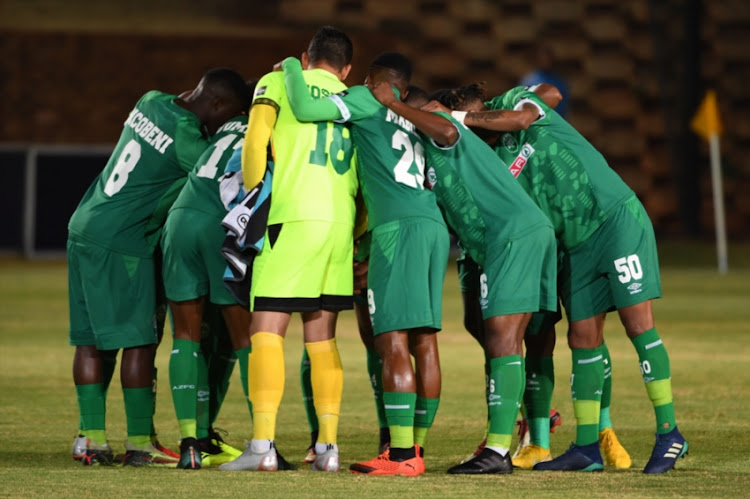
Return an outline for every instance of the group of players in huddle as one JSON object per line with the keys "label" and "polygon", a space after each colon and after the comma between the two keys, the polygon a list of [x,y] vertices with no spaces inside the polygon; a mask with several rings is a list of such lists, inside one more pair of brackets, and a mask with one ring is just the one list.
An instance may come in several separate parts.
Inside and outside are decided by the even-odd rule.
{"label": "group of players in huddle", "polygon": [[[105,400],[118,349],[123,349],[121,372],[128,432],[123,464],[272,471],[296,468],[281,456],[275,446],[276,417],[284,389],[284,338],[293,312],[301,312],[305,345],[301,369],[312,442],[305,459],[315,471],[339,471],[337,434],[344,376],[335,338],[338,311],[355,308],[381,425],[380,455],[348,467],[358,474],[415,476],[424,473],[424,444],[440,403],[441,373],[436,333],[441,329],[442,291],[452,231],[463,253],[458,262],[466,327],[485,350],[487,417],[486,439],[467,460],[448,469],[451,474],[510,474],[513,469],[602,471],[604,463],[629,468],[631,459],[617,440],[610,423],[611,363],[602,332],[606,313],[615,309],[635,348],[656,419],[656,442],[644,473],[667,473],[689,448],[674,419],[669,358],[654,325],[650,301],[661,294],[654,230],[641,203],[592,145],[553,110],[561,96],[552,85],[516,88],[488,100],[480,84],[428,93],[410,85],[411,63],[400,53],[386,52],[371,62],[364,85],[345,87],[353,52],[350,38],[334,27],[322,27],[300,59],[289,58],[252,85],[227,68],[209,71],[193,91],[176,96],[153,91],[143,96],[129,116],[112,157],[75,212],[69,226],[70,342],[75,345],[74,374],[81,420],[72,455],[87,464],[110,464],[115,460],[105,434]],[[220,250],[226,234],[220,223],[227,213],[219,183],[231,158],[241,158],[241,182],[250,195],[270,182],[270,204],[265,211],[249,205],[243,224],[261,226],[262,246],[249,264],[249,309],[239,304],[223,284],[225,262]],[[175,334],[170,362],[170,383],[181,436],[179,454],[160,446],[153,427],[154,357],[161,327],[153,325],[162,281]],[[564,454],[552,459],[549,442],[555,324],[561,317],[560,301],[568,314],[576,440]],[[227,445],[213,428],[234,364],[237,360],[252,422],[252,439],[242,452]],[[529,440],[511,459],[511,439],[521,404]]]}

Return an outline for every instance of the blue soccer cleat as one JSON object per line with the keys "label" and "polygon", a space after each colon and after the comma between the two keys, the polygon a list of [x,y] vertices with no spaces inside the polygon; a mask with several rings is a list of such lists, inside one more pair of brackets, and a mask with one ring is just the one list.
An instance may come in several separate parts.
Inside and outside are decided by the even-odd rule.
{"label": "blue soccer cleat", "polygon": [[572,444],[565,453],[550,461],[538,463],[534,465],[533,469],[539,471],[578,471],[601,472],[603,469],[603,463],[599,448],[598,441],[592,444],[584,446],[579,446]]}
{"label": "blue soccer cleat", "polygon": [[656,434],[656,442],[650,458],[643,470],[643,473],[650,474],[659,474],[668,472],[674,468],[677,459],[684,457],[688,452],[688,443],[675,426],[673,430],[666,434]]}

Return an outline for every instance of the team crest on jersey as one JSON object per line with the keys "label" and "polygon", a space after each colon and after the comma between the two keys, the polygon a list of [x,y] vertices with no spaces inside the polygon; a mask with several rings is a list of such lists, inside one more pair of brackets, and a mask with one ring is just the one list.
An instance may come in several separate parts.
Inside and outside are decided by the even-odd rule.
{"label": "team crest on jersey", "polygon": [[260,96],[265,94],[267,88],[268,87],[264,86],[256,89],[255,96]]}
{"label": "team crest on jersey", "polygon": [[509,171],[517,178],[527,163],[532,154],[536,151],[529,143],[525,143],[521,149],[520,153],[509,167]]}
{"label": "team crest on jersey", "polygon": [[501,139],[503,146],[511,152],[516,152],[518,145],[517,141],[515,139],[512,134],[508,133],[504,133]]}
{"label": "team crest on jersey", "polygon": [[435,171],[433,167],[430,167],[427,172],[427,186],[431,191],[437,182],[437,176]]}

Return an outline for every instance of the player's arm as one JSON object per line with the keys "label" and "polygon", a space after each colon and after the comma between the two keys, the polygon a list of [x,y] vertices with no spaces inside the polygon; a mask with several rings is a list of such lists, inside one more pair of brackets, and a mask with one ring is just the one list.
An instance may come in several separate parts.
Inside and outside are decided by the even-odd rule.
{"label": "player's arm", "polygon": [[541,83],[529,87],[529,91],[531,91],[538,95],[546,105],[553,109],[554,109],[559,105],[563,98],[563,97],[559,89],[553,85],[545,83]]}
{"label": "player's arm", "polygon": [[248,125],[242,149],[242,170],[244,186],[248,191],[255,187],[263,178],[267,167],[267,148],[278,114],[278,106],[271,100],[256,98],[251,107],[248,121]]}
{"label": "player's arm", "polygon": [[342,114],[337,105],[331,99],[315,99],[311,96],[303,76],[301,63],[297,58],[289,57],[282,62],[282,68],[284,72],[284,78],[287,94],[291,109],[297,120],[302,122],[325,121],[337,121],[342,119]]}
{"label": "player's arm", "polygon": [[453,123],[441,116],[414,108],[403,102],[397,98],[391,86],[388,82],[381,82],[371,89],[374,96],[380,103],[412,123],[421,131],[436,143],[443,146],[451,146],[455,144],[460,137],[460,135]]}
{"label": "player's arm", "polygon": [[540,115],[537,107],[528,103],[524,103],[519,110],[494,110],[471,112],[465,114],[455,111],[450,114],[459,121],[462,121],[466,126],[483,128],[496,131],[517,131],[527,129]]}

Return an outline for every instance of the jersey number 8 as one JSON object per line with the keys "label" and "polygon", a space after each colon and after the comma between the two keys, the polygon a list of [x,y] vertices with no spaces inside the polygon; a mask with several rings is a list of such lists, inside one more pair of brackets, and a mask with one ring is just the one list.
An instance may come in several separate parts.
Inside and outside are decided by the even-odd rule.
{"label": "jersey number 8", "polygon": [[116,164],[105,185],[104,190],[105,194],[111,197],[122,189],[128,179],[129,173],[132,172],[140,158],[141,154],[141,146],[136,140],[132,139],[126,144],[121,153]]}

